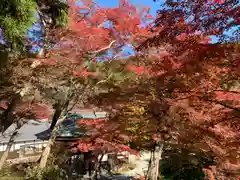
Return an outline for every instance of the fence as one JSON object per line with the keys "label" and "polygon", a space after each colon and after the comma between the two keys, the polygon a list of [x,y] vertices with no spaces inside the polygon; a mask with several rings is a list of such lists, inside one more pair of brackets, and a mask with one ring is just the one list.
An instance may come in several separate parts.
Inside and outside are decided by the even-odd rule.
{"label": "fence", "polygon": [[[24,141],[15,141],[12,146],[10,150],[10,152],[17,151],[19,150],[24,152],[31,151],[42,151],[43,148],[46,147],[46,146],[48,142],[47,140],[26,140]],[[5,143],[0,143],[0,152],[2,152],[6,150],[8,142],[3,142]]]}

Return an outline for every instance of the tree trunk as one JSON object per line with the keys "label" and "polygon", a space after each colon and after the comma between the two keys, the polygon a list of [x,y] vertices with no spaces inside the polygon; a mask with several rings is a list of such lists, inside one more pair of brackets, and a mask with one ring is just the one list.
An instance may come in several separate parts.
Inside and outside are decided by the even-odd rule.
{"label": "tree trunk", "polygon": [[55,110],[54,115],[53,115],[51,124],[50,129],[53,130],[57,122],[60,117],[62,109],[61,110],[61,105],[62,104],[59,103],[55,104]]}
{"label": "tree trunk", "polygon": [[4,152],[1,157],[0,162],[0,170],[2,169],[5,162],[8,156],[9,152],[10,151],[12,146],[14,142],[14,140],[18,133],[17,133],[19,128],[21,127],[17,127],[14,131],[10,138],[8,143],[7,146],[6,150]]}
{"label": "tree trunk", "polygon": [[57,126],[66,118],[68,103],[70,101],[68,101],[64,104],[63,109],[60,110],[59,108],[60,106],[58,105],[55,110],[54,116],[53,117],[53,121],[50,128],[52,131],[52,132],[47,145],[42,153],[40,160],[40,164],[39,165],[41,169],[45,168],[47,163],[47,161],[51,151],[51,146],[54,144],[56,136],[57,130]]}
{"label": "tree trunk", "polygon": [[100,176],[101,174],[101,163],[104,156],[104,152],[103,155],[102,153],[99,160],[98,157],[98,153],[96,157],[97,157],[96,159],[96,163],[94,168],[96,168],[94,170],[93,177],[90,178],[93,180],[97,180],[98,178],[98,172]]}
{"label": "tree trunk", "polygon": [[7,46],[1,45],[0,43],[0,71],[4,66],[5,68],[8,60],[9,54],[9,52],[7,50]]}
{"label": "tree trunk", "polygon": [[149,180],[158,180],[159,176],[159,164],[160,162],[163,149],[163,144],[160,144],[156,143],[154,150],[152,153],[150,162],[148,163],[150,163],[148,172],[147,177],[146,179]]}
{"label": "tree trunk", "polygon": [[51,139],[49,139],[49,141],[46,147],[45,147],[43,152],[42,153],[39,166],[40,166],[41,169],[45,168],[47,163],[47,161],[51,151],[51,145],[53,144],[53,140]]}

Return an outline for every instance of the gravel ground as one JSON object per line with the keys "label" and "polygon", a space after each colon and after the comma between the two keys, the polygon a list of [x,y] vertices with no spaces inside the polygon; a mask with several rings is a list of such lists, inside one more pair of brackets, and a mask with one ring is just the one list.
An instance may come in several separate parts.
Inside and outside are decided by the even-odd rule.
{"label": "gravel ground", "polygon": [[102,176],[98,179],[101,180],[133,180],[133,178],[131,177],[120,175],[115,175],[111,176]]}

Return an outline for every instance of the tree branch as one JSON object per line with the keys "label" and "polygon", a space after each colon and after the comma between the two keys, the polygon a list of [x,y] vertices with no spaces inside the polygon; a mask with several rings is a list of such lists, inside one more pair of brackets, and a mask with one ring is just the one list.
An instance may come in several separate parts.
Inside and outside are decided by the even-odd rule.
{"label": "tree branch", "polygon": [[211,101],[217,104],[219,104],[227,108],[234,110],[238,112],[240,112],[240,109],[235,107],[233,107],[224,103],[220,101]]}
{"label": "tree branch", "polygon": [[98,50],[91,52],[91,54],[97,54],[102,52],[103,51],[110,49],[112,46],[116,41],[117,40],[112,40],[114,41],[110,41],[112,42],[107,46]]}
{"label": "tree branch", "polygon": [[99,81],[96,85],[107,82],[112,76],[114,74],[111,73],[106,79]]}
{"label": "tree branch", "polygon": [[45,28],[46,27],[46,23],[43,17],[43,16],[42,12],[38,9],[37,11],[39,15],[40,20],[42,24],[44,27]]}
{"label": "tree branch", "polygon": [[226,90],[214,90],[214,92],[220,92],[231,93],[240,94],[240,91],[236,91]]}

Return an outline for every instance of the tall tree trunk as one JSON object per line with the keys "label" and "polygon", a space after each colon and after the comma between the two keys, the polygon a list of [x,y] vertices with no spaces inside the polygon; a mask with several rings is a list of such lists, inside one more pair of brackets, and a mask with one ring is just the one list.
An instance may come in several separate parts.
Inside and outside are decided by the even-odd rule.
{"label": "tall tree trunk", "polygon": [[39,166],[40,166],[41,169],[45,168],[47,163],[47,161],[49,157],[51,150],[51,148],[55,141],[57,130],[56,126],[62,122],[65,118],[67,116],[62,115],[61,116],[58,120],[55,127],[54,128],[48,142],[47,146],[45,147],[43,152],[42,153]]}
{"label": "tall tree trunk", "polygon": [[159,165],[161,158],[163,150],[163,144],[156,143],[154,149],[154,150],[151,155],[151,159],[149,163],[150,163],[148,172],[147,177],[146,179],[149,180],[158,180],[159,176]]}
{"label": "tall tree trunk", "polygon": [[53,106],[55,110],[52,120],[51,124],[50,129],[53,130],[57,122],[60,117],[63,110],[63,108],[62,110],[63,104],[60,102],[58,102]]}
{"label": "tall tree trunk", "polygon": [[9,52],[7,50],[7,46],[3,45],[0,44],[0,70],[4,67],[6,66],[8,60],[9,54]]}
{"label": "tall tree trunk", "polygon": [[101,174],[101,165],[105,152],[103,152],[100,157],[100,159],[98,159],[99,155],[98,153],[96,156],[96,163],[94,167],[93,177],[92,175],[91,179],[93,180],[97,180],[98,178],[98,172],[100,176]]}
{"label": "tall tree trunk", "polygon": [[49,157],[51,150],[52,145],[54,144],[57,133],[57,126],[66,118],[67,110],[69,103],[69,101],[67,101],[62,105],[64,106],[60,106],[63,104],[61,103],[56,106],[55,107],[55,112],[54,114],[52,123],[50,128],[52,131],[52,132],[47,145],[42,153],[40,160],[40,164],[39,165],[41,169],[45,168],[47,164],[47,161]]}
{"label": "tall tree trunk", "polygon": [[7,147],[6,149],[2,155],[0,161],[0,170],[2,169],[5,162],[8,156],[9,152],[10,151],[12,146],[14,142],[14,140],[18,133],[18,131],[21,127],[23,125],[20,125],[20,122],[15,129],[9,140],[8,145],[7,143]]}
{"label": "tall tree trunk", "polygon": [[47,161],[51,151],[51,147],[54,141],[53,142],[52,138],[50,138],[48,143],[46,147],[45,147],[43,152],[42,153],[39,166],[40,166],[41,169],[45,168],[47,163]]}

